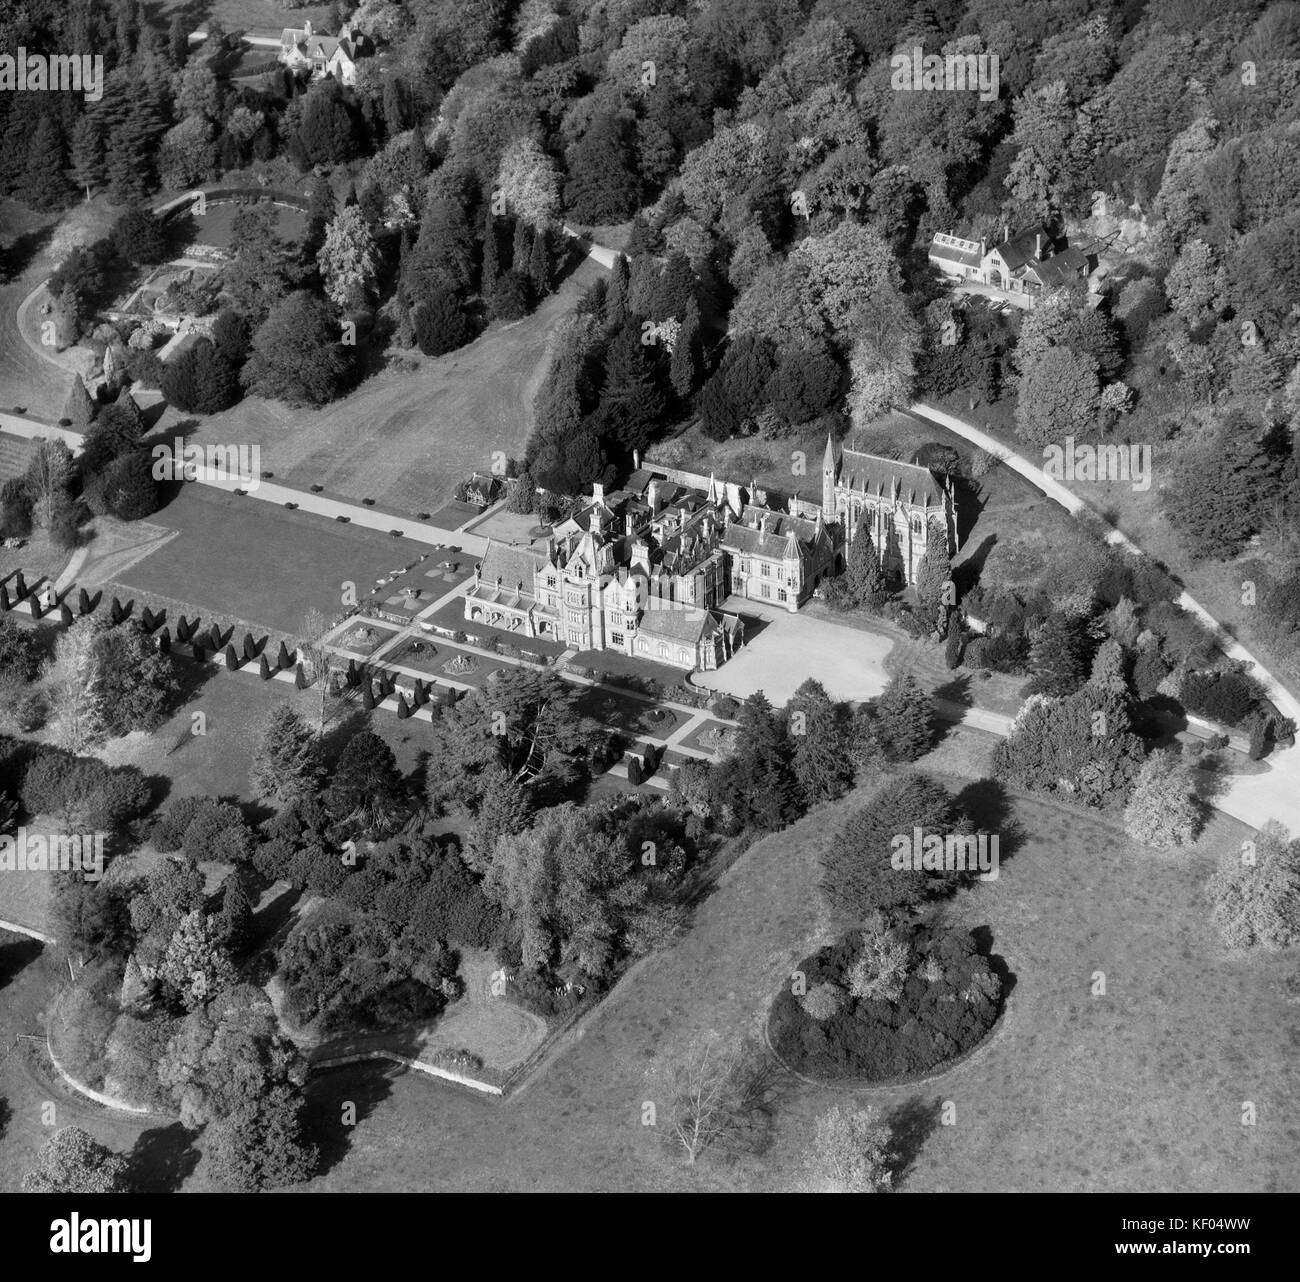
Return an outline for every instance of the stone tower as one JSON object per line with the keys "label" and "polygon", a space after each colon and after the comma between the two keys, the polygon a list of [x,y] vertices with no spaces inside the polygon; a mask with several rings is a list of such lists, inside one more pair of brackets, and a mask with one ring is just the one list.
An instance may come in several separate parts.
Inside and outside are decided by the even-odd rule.
{"label": "stone tower", "polygon": [[822,481],[823,485],[822,502],[823,517],[829,522],[836,519],[836,463],[832,435],[828,432],[826,448],[824,457]]}

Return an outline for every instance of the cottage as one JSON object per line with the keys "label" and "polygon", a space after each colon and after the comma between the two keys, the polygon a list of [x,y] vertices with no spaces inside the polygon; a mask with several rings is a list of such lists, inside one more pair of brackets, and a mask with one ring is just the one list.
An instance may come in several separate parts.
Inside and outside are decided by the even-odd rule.
{"label": "cottage", "polygon": [[1056,252],[1052,238],[1040,224],[1012,234],[1009,227],[1004,228],[1003,239],[990,249],[984,241],[969,240],[937,232],[929,245],[928,258],[932,265],[954,284],[975,283],[1022,308],[1029,309],[1044,291],[1085,280],[1089,270],[1088,258],[1081,250],[1072,247]]}
{"label": "cottage", "polygon": [[306,20],[301,28],[286,28],[281,31],[279,61],[292,71],[309,71],[314,80],[330,75],[345,85],[351,86],[355,83],[358,60],[372,53],[369,40],[345,23],[337,37],[314,33],[310,20]]}

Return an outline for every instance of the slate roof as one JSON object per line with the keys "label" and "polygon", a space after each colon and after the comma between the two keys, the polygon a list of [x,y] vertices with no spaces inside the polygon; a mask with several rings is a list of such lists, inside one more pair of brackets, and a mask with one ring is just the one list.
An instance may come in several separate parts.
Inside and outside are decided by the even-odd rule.
{"label": "slate roof", "polygon": [[[529,547],[507,545],[490,540],[481,560],[479,583],[469,589],[469,596],[491,598],[497,593],[497,577],[501,577],[501,592],[504,597],[508,595],[533,600],[535,572],[546,565],[545,554]],[[521,582],[523,586],[520,593],[517,587]]]}
{"label": "slate roof", "polygon": [[999,253],[1009,270],[1014,271],[1028,263],[1035,261],[1038,237],[1042,235],[1044,247],[1050,245],[1051,239],[1041,225],[1035,225],[1020,231],[1004,242],[994,247],[993,252]]}
{"label": "slate roof", "polygon": [[841,462],[836,484],[856,493],[892,497],[894,480],[899,481],[899,498],[909,503],[942,507],[945,501],[941,484],[929,469],[919,464],[905,463],[846,448],[842,451]]}
{"label": "slate roof", "polygon": [[829,539],[828,535],[815,519],[798,517],[749,504],[745,506],[740,518],[729,526],[723,537],[722,546],[740,555],[774,559],[793,560],[806,556],[820,539]]}
{"label": "slate roof", "polygon": [[1053,287],[1069,283],[1076,280],[1087,272],[1087,258],[1079,249],[1071,247],[1034,265],[1030,270],[1046,287]]}
{"label": "slate roof", "polygon": [[640,620],[638,635],[651,639],[687,644],[694,646],[716,634],[723,626],[722,621],[715,612],[694,607],[683,607],[680,603],[664,606],[655,606],[653,597]]}

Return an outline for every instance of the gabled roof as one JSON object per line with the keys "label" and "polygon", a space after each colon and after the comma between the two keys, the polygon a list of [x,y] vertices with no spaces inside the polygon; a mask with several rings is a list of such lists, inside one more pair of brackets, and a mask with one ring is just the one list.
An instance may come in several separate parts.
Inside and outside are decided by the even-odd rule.
{"label": "gabled roof", "polygon": [[[533,548],[524,546],[512,546],[489,540],[480,563],[480,583],[484,591],[495,591],[497,577],[501,578],[503,590],[514,591],[519,583],[523,583],[523,594],[530,597],[533,593],[535,572],[544,567],[546,560],[545,554]],[[471,587],[471,595],[475,594]]]}
{"label": "gabled roof", "polygon": [[741,517],[729,526],[722,539],[722,546],[739,554],[775,559],[792,560],[807,556],[820,541],[830,541],[825,528],[818,520],[799,517],[750,504],[743,509]]}
{"label": "gabled roof", "polygon": [[1041,235],[1044,247],[1051,245],[1051,239],[1041,225],[1035,225],[1018,232],[1002,243],[993,247],[992,252],[998,253],[1005,263],[1008,269],[1014,271],[1030,262],[1036,261],[1038,240]]}
{"label": "gabled roof", "polygon": [[840,470],[835,483],[856,493],[887,497],[893,497],[895,481],[898,485],[898,496],[906,503],[943,507],[944,491],[941,483],[929,469],[919,464],[905,463],[846,448],[842,452]]}
{"label": "gabled roof", "polygon": [[660,640],[695,646],[722,629],[722,621],[714,612],[696,607],[685,607],[680,603],[656,605],[656,598],[651,598],[640,620],[638,634],[654,640]]}
{"label": "gabled roof", "polygon": [[1079,249],[1071,247],[1040,262],[1034,264],[1028,269],[1026,274],[1036,276],[1044,286],[1053,287],[1066,284],[1076,280],[1087,272],[1087,258]]}

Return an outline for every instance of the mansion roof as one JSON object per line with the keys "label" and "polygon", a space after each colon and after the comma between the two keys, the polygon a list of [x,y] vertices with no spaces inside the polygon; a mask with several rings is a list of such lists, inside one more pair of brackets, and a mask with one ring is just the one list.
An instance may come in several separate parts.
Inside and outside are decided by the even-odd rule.
{"label": "mansion roof", "polygon": [[748,504],[744,507],[741,517],[727,528],[722,540],[722,546],[741,555],[772,559],[793,560],[809,556],[820,541],[829,541],[829,534],[819,521]]}
{"label": "mansion roof", "polygon": [[[945,500],[943,485],[935,475],[923,465],[892,460],[846,447],[842,452],[836,472],[836,486],[852,493],[893,499],[897,485],[897,498],[907,504],[942,508]],[[832,452],[828,439],[828,458]]]}

